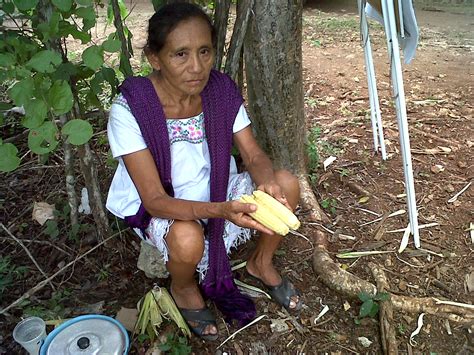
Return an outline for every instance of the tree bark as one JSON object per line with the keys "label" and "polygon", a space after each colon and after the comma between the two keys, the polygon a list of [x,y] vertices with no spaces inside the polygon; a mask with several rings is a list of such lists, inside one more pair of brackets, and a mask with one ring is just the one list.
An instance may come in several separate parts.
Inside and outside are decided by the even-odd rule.
{"label": "tree bark", "polygon": [[[377,293],[377,289],[375,285],[356,276],[340,268],[330,257],[325,247],[320,245],[316,247],[312,259],[314,271],[328,287],[351,298],[357,298],[359,293],[363,292],[373,296]],[[394,310],[420,314],[422,312],[440,317],[463,324],[471,324],[474,320],[474,310],[459,306],[447,304],[438,304],[436,299],[430,297],[418,298],[401,295],[390,294],[390,299]]]}
{"label": "tree bark", "polygon": [[276,168],[285,168],[297,175],[305,174],[304,143],[305,132],[302,75],[302,0],[290,1],[259,0],[254,2],[253,10],[254,14],[250,19],[244,46],[244,53],[250,113],[257,133],[257,139],[262,148],[272,157]]}
{"label": "tree bark", "polygon": [[[78,224],[78,201],[77,194],[75,190],[75,182],[76,182],[74,170],[74,155],[73,150],[71,144],[67,142],[67,139],[63,139],[63,148],[64,154],[65,170],[66,190],[68,197],[68,202],[70,209],[70,221],[71,225]],[[60,120],[61,126],[64,126],[68,120],[66,115],[61,115]]]}
{"label": "tree bark", "polygon": [[118,37],[121,43],[121,47],[120,60],[121,63],[120,68],[125,77],[133,76],[133,71],[131,67],[130,60],[131,55],[127,39],[125,36],[125,34],[122,22],[122,18],[121,18],[119,5],[117,0],[111,0],[114,17],[114,25],[116,29]]}
{"label": "tree bark", "polygon": [[305,128],[302,68],[302,0],[288,1],[254,0],[253,15],[250,19],[244,44],[244,55],[250,113],[260,146],[266,151],[273,160],[275,168],[286,168],[299,177],[301,187],[303,208],[310,211],[310,218],[328,223],[329,219],[322,211],[307,180],[305,157]]}
{"label": "tree bark", "polygon": [[92,152],[88,143],[87,143],[78,147],[78,151],[80,159],[82,174],[83,174],[88,192],[89,200],[92,212],[96,225],[98,236],[98,241],[102,241],[108,234],[109,230],[108,219],[105,210],[100,189],[97,171]]}
{"label": "tree bark", "polygon": [[226,39],[228,18],[230,8],[231,0],[216,0],[216,6],[214,16],[214,25],[216,29],[217,33],[216,54],[215,68],[218,70],[221,68],[224,55],[225,43]]}
{"label": "tree bark", "polygon": [[241,56],[243,44],[249,21],[251,10],[253,6],[254,0],[239,0],[237,7],[237,15],[228,51],[226,57],[225,69],[224,71],[235,80],[239,69],[239,65],[241,61]]}

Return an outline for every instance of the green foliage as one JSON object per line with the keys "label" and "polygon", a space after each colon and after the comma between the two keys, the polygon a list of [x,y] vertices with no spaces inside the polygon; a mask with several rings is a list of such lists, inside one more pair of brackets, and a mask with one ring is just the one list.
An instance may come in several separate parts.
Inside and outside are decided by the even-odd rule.
{"label": "green foliage", "polygon": [[[26,114],[20,121],[21,126],[28,130],[28,148],[34,153],[42,155],[50,153],[57,148],[62,138],[74,145],[80,145],[88,142],[93,134],[92,125],[85,120],[73,118],[84,117],[84,110],[91,107],[99,107],[110,101],[110,96],[115,95],[118,81],[115,71],[104,63],[104,52],[120,52],[121,46],[116,33],[112,33],[102,44],[91,43],[90,31],[96,24],[96,2],[91,0],[53,0],[47,5],[38,6],[39,0],[0,1],[0,30],[2,37],[0,44],[0,80],[8,88],[7,95],[0,104],[0,110],[5,110],[15,106],[24,108]],[[14,144],[0,142],[0,171],[7,172],[15,170],[20,164],[19,151]],[[81,56],[77,56],[74,60],[68,59],[67,37],[71,36],[86,45]],[[3,20],[14,15],[18,19],[13,22],[17,27],[3,26]],[[70,122],[62,127],[58,126],[60,116],[65,116]],[[122,0],[121,11],[122,19],[129,14]]]}
{"label": "green foliage", "polygon": [[327,199],[323,199],[320,203],[322,208],[328,211],[333,214],[336,214],[337,200],[333,198],[329,198]]}
{"label": "green foliage", "polygon": [[188,341],[186,337],[171,334],[167,336],[167,341],[163,344],[159,345],[160,350],[168,354],[175,355],[186,355],[191,353],[192,348],[188,345]]}
{"label": "green foliage", "polygon": [[367,317],[374,318],[377,314],[379,310],[379,306],[378,302],[383,301],[389,300],[390,296],[388,293],[383,292],[379,292],[375,295],[371,295],[364,292],[362,292],[357,295],[362,302],[359,312],[358,320],[357,318],[356,323],[360,323],[360,319]]}
{"label": "green foliage", "polygon": [[12,263],[10,256],[3,257],[5,256],[0,256],[0,300],[1,302],[4,294],[5,296],[7,289],[13,286],[14,282],[24,277],[28,270],[28,268],[24,266],[18,266]]}
{"label": "green foliage", "polygon": [[63,290],[59,290],[53,293],[50,299],[42,304],[36,305],[31,305],[30,301],[26,302],[22,304],[24,316],[36,316],[41,318],[45,320],[64,319],[67,315],[69,311],[65,308],[64,303],[69,299],[72,294],[70,290],[67,289]]}

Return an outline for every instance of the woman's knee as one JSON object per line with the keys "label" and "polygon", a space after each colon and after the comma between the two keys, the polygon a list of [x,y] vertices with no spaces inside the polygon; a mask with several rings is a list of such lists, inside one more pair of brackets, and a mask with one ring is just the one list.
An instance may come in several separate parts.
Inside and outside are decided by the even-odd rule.
{"label": "woman's knee", "polygon": [[169,257],[175,261],[190,264],[198,264],[203,255],[204,249],[204,234],[202,226],[195,221],[174,221],[170,229],[166,240],[169,252]]}
{"label": "woman's knee", "polygon": [[290,205],[295,209],[299,201],[300,195],[300,189],[299,182],[297,177],[287,170],[282,169],[275,171],[275,177],[277,182],[282,189]]}

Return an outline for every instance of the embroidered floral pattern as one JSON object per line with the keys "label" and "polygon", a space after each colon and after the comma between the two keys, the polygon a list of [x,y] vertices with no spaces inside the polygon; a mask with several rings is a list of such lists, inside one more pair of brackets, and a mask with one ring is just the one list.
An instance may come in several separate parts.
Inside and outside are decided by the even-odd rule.
{"label": "embroidered floral pattern", "polygon": [[203,112],[200,115],[186,119],[171,119],[167,120],[168,136],[169,134],[170,144],[172,144],[181,141],[185,141],[193,144],[197,144],[201,143],[205,140],[204,117]]}

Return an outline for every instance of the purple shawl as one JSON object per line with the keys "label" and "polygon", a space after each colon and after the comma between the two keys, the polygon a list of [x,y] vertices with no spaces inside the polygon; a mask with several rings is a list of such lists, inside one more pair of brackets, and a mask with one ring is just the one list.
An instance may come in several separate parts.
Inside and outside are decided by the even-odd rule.
{"label": "purple shawl", "polygon": [[[211,164],[210,181],[210,196],[211,202],[222,202],[226,201],[229,173],[229,168],[232,145],[232,130],[234,121],[243,100],[239,90],[233,81],[228,76],[212,69],[208,83],[201,94],[206,137],[209,148]],[[145,142],[155,161],[164,189],[170,196],[174,196],[171,178],[171,161],[170,144],[164,111],[151,81],[144,77],[133,77],[125,79],[119,90],[125,98],[139,126]],[[237,320],[241,326],[249,322],[255,317],[256,311],[253,302],[247,297],[240,293],[234,282],[223,239],[224,225],[224,218],[210,218],[208,224],[209,252],[209,267],[201,286],[204,294],[212,300],[223,314],[227,322]],[[125,220],[130,227],[145,229],[149,224],[151,217],[141,203],[137,215],[125,217]]]}

